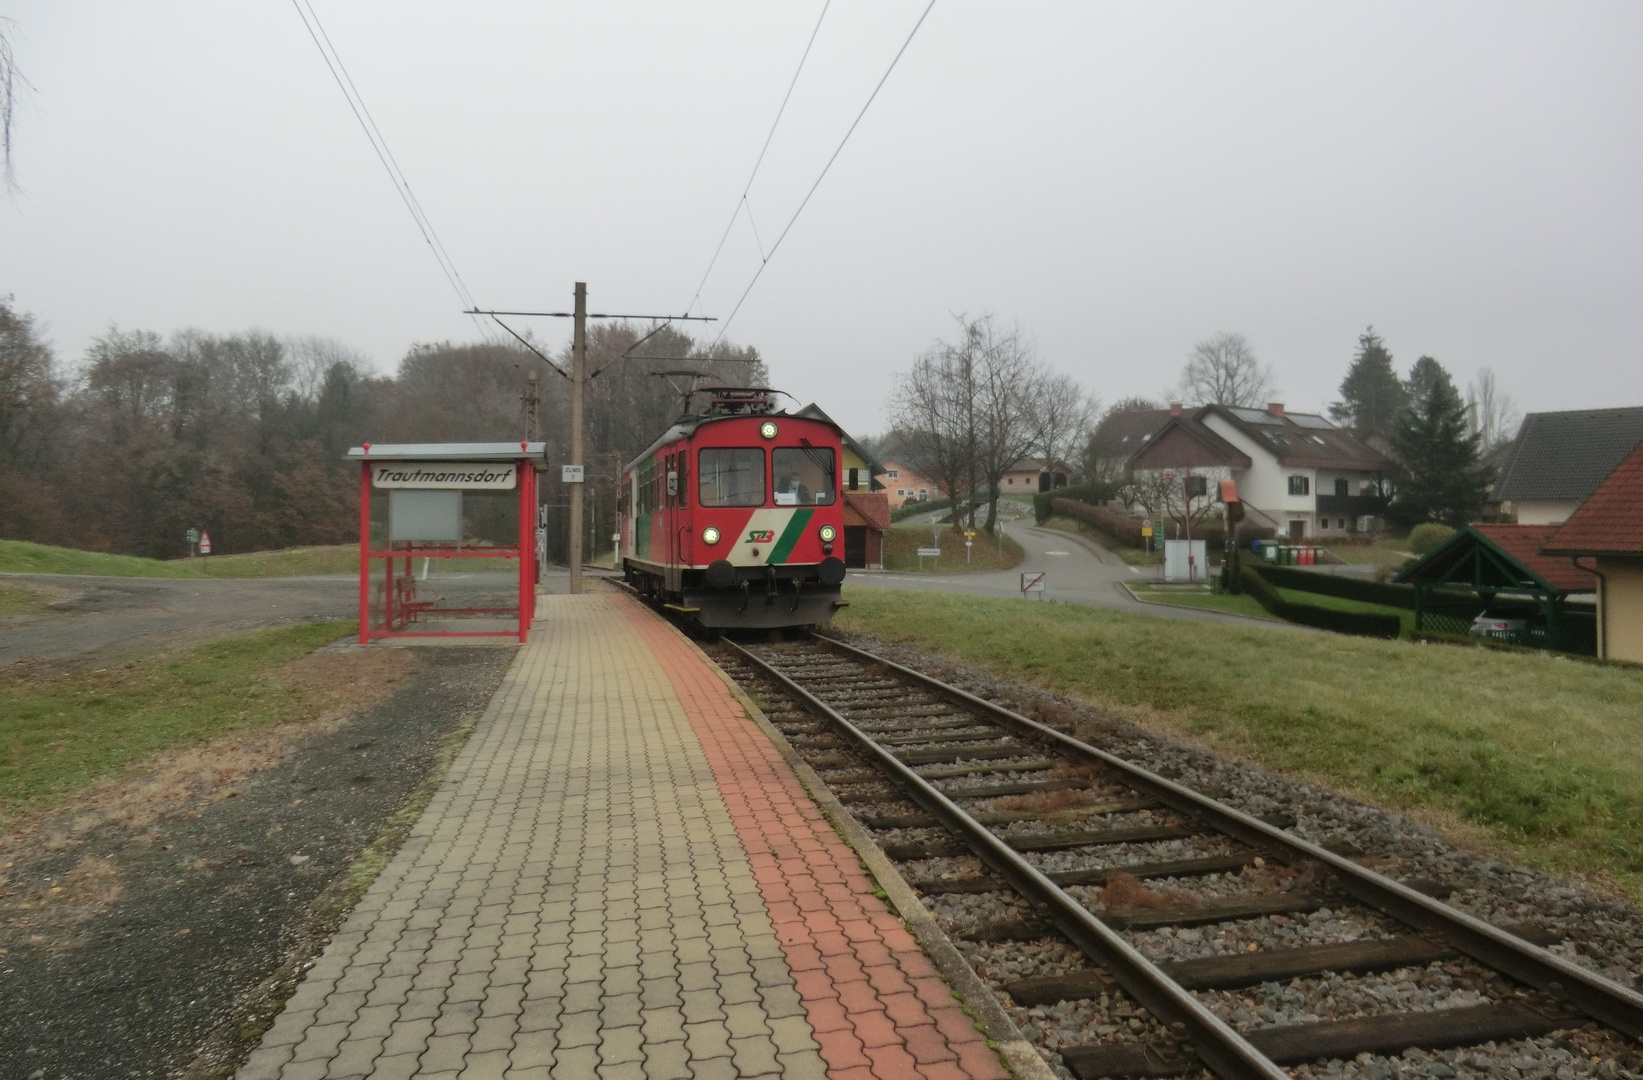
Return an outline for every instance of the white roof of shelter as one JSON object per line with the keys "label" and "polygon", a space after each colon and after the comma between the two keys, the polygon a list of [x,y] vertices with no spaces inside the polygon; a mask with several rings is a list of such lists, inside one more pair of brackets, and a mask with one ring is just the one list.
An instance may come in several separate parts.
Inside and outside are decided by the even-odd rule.
{"label": "white roof of shelter", "polygon": [[517,442],[495,442],[384,444],[373,443],[351,448],[348,452],[348,458],[378,460],[475,461],[493,461],[516,460],[523,458],[545,458],[545,442]]}

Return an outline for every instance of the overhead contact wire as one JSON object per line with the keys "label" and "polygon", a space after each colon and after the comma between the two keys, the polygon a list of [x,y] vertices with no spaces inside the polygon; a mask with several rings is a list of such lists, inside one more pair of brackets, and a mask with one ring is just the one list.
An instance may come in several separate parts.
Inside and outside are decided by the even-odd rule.
{"label": "overhead contact wire", "polygon": [[722,339],[767,265],[816,191],[910,44],[937,1],[931,0],[926,7],[831,156],[772,246],[768,255],[764,255],[758,268],[730,314],[721,325],[719,333],[713,344]]}
{"label": "overhead contact wire", "polygon": [[[831,2],[826,0],[796,69],[751,172],[713,255],[691,300],[686,309],[687,313],[694,308],[738,217],[745,207],[751,226],[753,221],[748,195],[799,78]],[[753,225],[756,237],[757,228]]]}

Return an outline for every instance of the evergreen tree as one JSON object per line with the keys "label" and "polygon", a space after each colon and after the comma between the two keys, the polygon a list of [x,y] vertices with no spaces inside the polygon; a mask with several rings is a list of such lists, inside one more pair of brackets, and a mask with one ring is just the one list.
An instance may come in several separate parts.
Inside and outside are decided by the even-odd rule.
{"label": "evergreen tree", "polygon": [[1488,497],[1489,475],[1479,460],[1479,435],[1469,430],[1464,403],[1448,372],[1435,359],[1424,355],[1413,366],[1407,386],[1408,404],[1395,421],[1390,450],[1398,468],[1396,492],[1387,515],[1404,526],[1436,521],[1460,528],[1475,516]]}
{"label": "evergreen tree", "polygon": [[1331,418],[1348,427],[1356,438],[1367,440],[1372,434],[1391,438],[1399,414],[1408,402],[1407,391],[1394,369],[1392,355],[1371,325],[1359,338],[1359,349],[1340,387],[1342,399],[1329,407]]}

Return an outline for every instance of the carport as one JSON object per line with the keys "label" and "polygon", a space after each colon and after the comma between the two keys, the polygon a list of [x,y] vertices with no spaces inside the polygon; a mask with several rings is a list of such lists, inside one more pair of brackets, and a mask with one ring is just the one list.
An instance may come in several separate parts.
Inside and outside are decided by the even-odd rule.
{"label": "carport", "polygon": [[1597,587],[1593,575],[1562,560],[1539,553],[1558,525],[1473,524],[1461,529],[1427,554],[1398,573],[1392,581],[1414,586],[1416,631],[1469,634],[1472,616],[1482,607],[1515,617],[1541,616],[1544,625],[1527,627],[1512,639],[1514,643],[1557,650],[1591,652],[1594,623],[1584,604],[1572,610],[1568,601],[1570,594],[1591,592]]}

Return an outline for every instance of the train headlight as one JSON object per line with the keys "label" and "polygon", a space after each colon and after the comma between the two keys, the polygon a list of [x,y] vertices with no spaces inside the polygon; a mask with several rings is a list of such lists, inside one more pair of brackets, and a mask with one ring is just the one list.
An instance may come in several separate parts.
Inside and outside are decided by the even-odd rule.
{"label": "train headlight", "polygon": [[767,440],[775,438],[778,432],[778,428],[775,422],[771,421],[767,421],[760,425],[760,435]]}
{"label": "train headlight", "polygon": [[716,527],[708,526],[702,532],[702,539],[705,544],[710,545],[716,544],[720,539],[720,532]]}
{"label": "train headlight", "polygon": [[819,530],[820,539],[824,542],[830,543],[836,538],[836,529],[830,524],[825,524]]}

